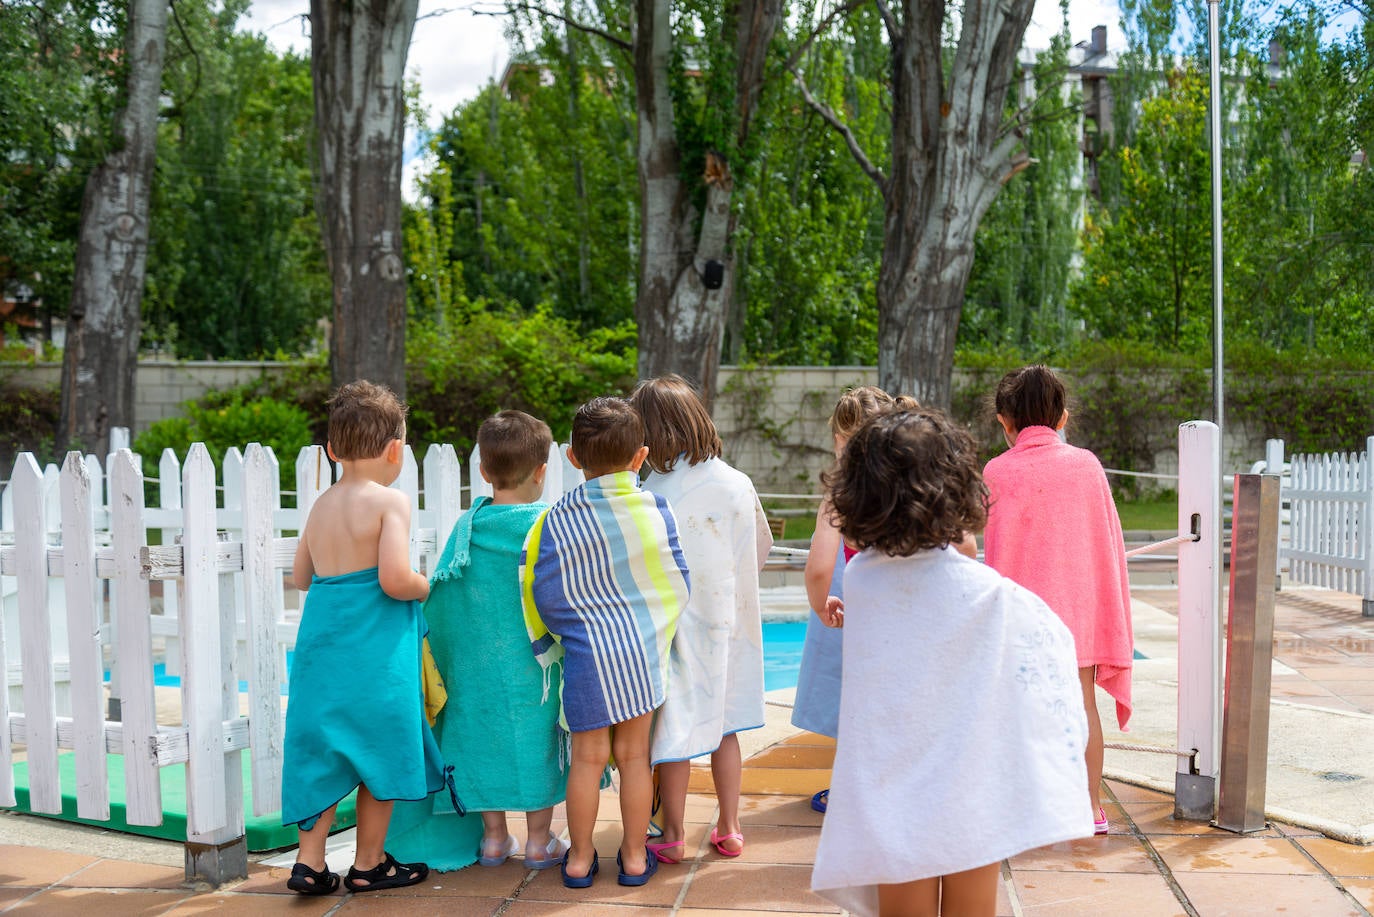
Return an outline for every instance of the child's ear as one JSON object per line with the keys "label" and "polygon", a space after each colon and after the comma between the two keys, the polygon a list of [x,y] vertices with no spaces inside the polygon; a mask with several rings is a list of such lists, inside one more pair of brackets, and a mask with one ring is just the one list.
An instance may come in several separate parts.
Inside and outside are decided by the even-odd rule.
{"label": "child's ear", "polygon": [[1069,418],[1069,413],[1067,409],[1065,409],[1058,423],[1055,427],[1056,431],[1062,430],[1066,425]]}
{"label": "child's ear", "polygon": [[331,462],[338,464],[340,460],[336,456],[332,447],[332,443],[327,441],[325,448],[326,453]]}
{"label": "child's ear", "polygon": [[403,461],[405,443],[402,439],[397,438],[390,441],[387,448],[385,455],[388,462],[394,464],[401,464]]}
{"label": "child's ear", "polygon": [[638,473],[647,457],[649,450],[648,446],[641,446],[637,451],[629,466],[629,470]]}
{"label": "child's ear", "polygon": [[1015,443],[1019,431],[1008,418],[999,413],[995,416],[1004,431],[1006,440],[1010,446]]}
{"label": "child's ear", "polygon": [[583,467],[576,456],[570,444],[566,450],[566,455],[569,461],[573,466],[575,468],[579,470],[583,470]]}
{"label": "child's ear", "polygon": [[489,484],[493,483],[484,468],[479,464],[478,469],[480,475],[483,481]]}
{"label": "child's ear", "polygon": [[547,469],[548,467],[546,462],[537,467],[534,471],[532,477],[534,483],[538,486],[542,487],[546,478]]}

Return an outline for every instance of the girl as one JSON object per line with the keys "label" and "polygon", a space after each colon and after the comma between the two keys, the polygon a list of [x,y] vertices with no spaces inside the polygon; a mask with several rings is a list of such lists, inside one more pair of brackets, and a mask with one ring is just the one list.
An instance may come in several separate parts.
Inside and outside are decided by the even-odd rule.
{"label": "girl", "polygon": [[658,771],[663,818],[663,838],[647,845],[661,863],[675,864],[681,860],[690,759],[708,754],[720,812],[710,840],[720,856],[739,857],[744,845],[739,818],[741,755],[736,733],[764,725],[763,654],[758,576],[773,542],[751,480],[721,460],[722,443],[708,412],[692,386],[679,376],[669,375],[641,383],[630,398],[644,419],[648,447],[646,489],[668,500],[677,519],[680,543],[692,580],[692,589],[671,645],[664,702],[654,723],[651,758]]}
{"label": "girl", "polygon": [[1010,450],[988,462],[984,475],[992,497],[984,545],[987,564],[1042,597],[1074,634],[1083,703],[1091,733],[1086,753],[1088,792],[1098,834],[1108,833],[1108,821],[1099,801],[1104,741],[1094,685],[1100,685],[1115,699],[1118,725],[1124,731],[1131,713],[1132,626],[1124,540],[1117,512],[1103,468],[1091,452],[1065,444],[1058,434],[1068,420],[1065,387],[1051,370],[1039,364],[1008,373],[997,386],[994,404]]}
{"label": "girl", "polygon": [[831,796],[813,871],[812,888],[855,914],[994,915],[999,861],[1024,850],[1091,834],[1092,818],[1081,791],[1087,728],[1078,695],[1072,639],[1065,625],[1033,594],[950,547],[983,524],[986,498],[971,437],[938,411],[892,411],[870,421],[851,438],[836,470],[824,476],[839,529],[846,542],[861,550],[845,570],[847,616],[840,713],[845,726],[837,744]]}

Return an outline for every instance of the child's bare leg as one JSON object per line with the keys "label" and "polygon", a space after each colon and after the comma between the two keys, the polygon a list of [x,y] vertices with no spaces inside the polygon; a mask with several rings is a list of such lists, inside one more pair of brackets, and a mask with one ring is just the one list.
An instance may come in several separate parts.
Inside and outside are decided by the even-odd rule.
{"label": "child's bare leg", "polygon": [[314,826],[308,830],[299,830],[299,845],[297,861],[318,872],[326,871],[325,852],[329,830],[333,823],[336,806],[331,806],[321,814]]}
{"label": "child's bare leg", "polygon": [[879,917],[936,917],[939,913],[940,879],[936,877],[898,884],[878,885]]}
{"label": "child's bare leg", "polygon": [[[720,745],[711,757],[712,778],[719,806],[717,829],[718,837],[742,832],[739,817],[739,802],[742,768],[741,753],[737,737],[733,733],[722,738]],[[736,838],[722,843],[725,848],[732,851],[742,850],[744,843]]]}
{"label": "child's bare leg", "polygon": [[[663,837],[659,840],[664,844],[684,841],[685,808],[687,791],[690,776],[690,761],[685,761],[662,762],[657,767],[659,783],[659,796],[661,804]],[[665,854],[679,859],[677,853],[665,851]]]}
{"label": "child's bare leg", "polygon": [[1079,673],[1088,725],[1089,737],[1085,756],[1088,775],[1088,787],[1093,816],[1096,820],[1100,807],[1100,787],[1102,778],[1104,759],[1104,737],[1097,705],[1095,683],[1095,667],[1079,668]]}
{"label": "child's bare leg", "polygon": [[550,807],[526,813],[527,839],[525,854],[527,859],[543,859],[548,856],[547,851],[552,832],[553,808]]}
{"label": "child's bare leg", "polygon": [[943,876],[940,880],[940,912],[951,917],[993,917],[996,913],[998,881],[1000,873],[1000,863],[993,863],[982,867]]}
{"label": "child's bare leg", "polygon": [[480,813],[484,829],[480,855],[488,857],[499,857],[505,853],[509,832],[505,811],[485,811]]}
{"label": "child's bare leg", "polygon": [[571,760],[567,784],[566,807],[571,847],[568,853],[566,871],[569,877],[582,878],[589,874],[591,866],[597,855],[594,844],[594,834],[599,804],[601,778],[609,757],[611,745],[610,728],[606,728],[571,733]]}
{"label": "child's bare leg", "polygon": [[360,785],[357,792],[356,803],[357,826],[354,868],[360,871],[365,871],[376,867],[384,858],[384,845],[394,802],[377,800],[364,785]]}
{"label": "child's bare leg", "polygon": [[623,836],[620,850],[622,871],[628,876],[642,875],[647,867],[645,839],[651,815],[653,792],[650,758],[650,731],[653,715],[649,713],[615,725],[611,732],[612,748],[620,778],[620,801]]}

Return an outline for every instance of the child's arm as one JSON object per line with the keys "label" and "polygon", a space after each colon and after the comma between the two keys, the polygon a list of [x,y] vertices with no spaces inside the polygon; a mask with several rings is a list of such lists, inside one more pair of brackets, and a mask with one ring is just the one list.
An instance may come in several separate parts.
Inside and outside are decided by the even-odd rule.
{"label": "child's arm", "polygon": [[297,549],[293,560],[292,575],[294,586],[301,591],[309,590],[315,570],[306,535],[306,530],[304,526],[299,533]]}
{"label": "child's arm", "polygon": [[429,584],[426,578],[411,568],[409,556],[410,530],[410,503],[405,493],[386,489],[382,497],[383,502],[378,550],[378,581],[384,592],[394,599],[402,601],[427,599],[429,592]]}
{"label": "child's arm", "polygon": [[804,579],[810,607],[819,615],[824,612],[841,540],[840,532],[831,521],[831,507],[827,497],[818,509],[815,529],[805,568]]}

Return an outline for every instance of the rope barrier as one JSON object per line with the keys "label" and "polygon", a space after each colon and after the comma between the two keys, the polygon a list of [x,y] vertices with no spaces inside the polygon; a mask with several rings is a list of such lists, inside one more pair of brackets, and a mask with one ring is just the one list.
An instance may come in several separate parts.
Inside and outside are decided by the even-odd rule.
{"label": "rope barrier", "polygon": [[1190,533],[1139,547],[1126,552],[1126,557],[1130,558],[1145,554],[1156,549],[1187,542],[1197,542],[1201,537]]}
{"label": "rope barrier", "polygon": [[1177,757],[1192,758],[1198,753],[1198,749],[1183,750],[1168,748],[1163,746],[1125,743],[1105,743],[1103,748],[1126,751],[1134,751],[1146,753],[1171,755]]}
{"label": "rope barrier", "polygon": [[1179,475],[1173,474],[1147,473],[1108,468],[1103,468],[1104,472],[1117,475],[1164,480],[1179,480]]}

